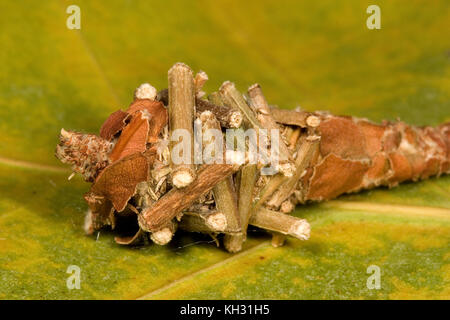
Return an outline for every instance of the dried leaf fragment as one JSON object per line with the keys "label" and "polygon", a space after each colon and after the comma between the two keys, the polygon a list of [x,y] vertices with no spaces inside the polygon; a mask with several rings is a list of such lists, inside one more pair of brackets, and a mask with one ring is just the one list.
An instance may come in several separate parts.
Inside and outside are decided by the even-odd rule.
{"label": "dried leaf fragment", "polygon": [[121,110],[117,110],[117,111],[111,114],[103,124],[100,130],[100,137],[109,141],[126,126],[126,122],[129,117],[129,114]]}
{"label": "dried leaf fragment", "polygon": [[115,242],[122,245],[135,245],[139,243],[142,239],[145,233],[139,227],[139,230],[134,235],[130,236],[122,236],[124,237],[118,236],[114,237]]}
{"label": "dried leaf fragment", "polygon": [[149,122],[148,143],[155,143],[158,141],[158,137],[162,129],[167,125],[168,121],[168,115],[167,110],[161,102],[159,101],[147,99],[136,99],[129,107],[127,111],[128,114],[133,115],[138,111],[145,111],[149,113]]}
{"label": "dried leaf fragment", "polygon": [[113,162],[121,159],[129,155],[136,153],[145,151],[148,137],[149,128],[149,124],[148,117],[146,116],[140,111],[135,114],[132,118],[131,122],[127,125],[120,136],[109,157]]}
{"label": "dried leaf fragment", "polygon": [[111,202],[103,196],[98,196],[90,192],[89,192],[84,195],[84,198],[89,206],[89,210],[85,219],[85,232],[89,235],[107,225],[111,225],[114,226],[114,209]]}
{"label": "dried leaf fragment", "polygon": [[103,197],[111,201],[116,211],[120,212],[125,209],[127,203],[135,193],[137,184],[148,179],[149,166],[151,163],[148,158],[148,157],[140,153],[135,153],[113,163],[102,171],[95,182],[92,186],[89,196],[98,197]]}

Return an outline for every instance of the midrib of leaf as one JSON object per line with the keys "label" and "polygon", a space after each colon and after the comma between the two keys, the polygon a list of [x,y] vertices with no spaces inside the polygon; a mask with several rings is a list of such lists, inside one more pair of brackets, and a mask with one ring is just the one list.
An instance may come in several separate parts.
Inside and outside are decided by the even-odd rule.
{"label": "midrib of leaf", "polygon": [[60,173],[68,173],[71,171],[65,168],[48,165],[24,161],[15,159],[11,159],[4,157],[0,156],[0,164],[4,164],[7,165],[21,168],[38,170],[51,172]]}
{"label": "midrib of leaf", "polygon": [[179,284],[190,280],[197,276],[221,267],[229,263],[239,260],[247,255],[257,251],[270,245],[270,241],[265,241],[249,249],[243,251],[229,258],[223,260],[219,262],[206,267],[184,276],[165,285],[161,287],[151,291],[137,298],[137,300],[147,300],[152,298],[165,291],[178,285]]}

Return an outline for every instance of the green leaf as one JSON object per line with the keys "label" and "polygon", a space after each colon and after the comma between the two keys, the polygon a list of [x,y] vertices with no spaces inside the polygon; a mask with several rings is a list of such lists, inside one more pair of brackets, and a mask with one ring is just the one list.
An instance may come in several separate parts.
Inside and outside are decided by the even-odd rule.
{"label": "green leaf", "polygon": [[[400,118],[412,124],[433,125],[450,120],[450,48],[444,32],[450,27],[450,3],[440,0],[426,5],[397,1],[378,1],[382,15],[382,30],[367,30],[366,25],[368,3],[325,1],[316,2],[224,1],[181,2],[177,1],[76,1],[81,10],[81,30],[66,29],[66,8],[71,1],[47,1],[41,4],[30,0],[0,2],[0,64],[0,299],[104,299],[115,298],[182,299],[259,299],[396,299],[450,299],[450,177],[446,176],[416,183],[407,183],[391,190],[382,188],[344,196],[329,202],[298,207],[294,215],[307,218],[312,224],[312,238],[305,242],[289,239],[285,247],[271,248],[269,234],[253,229],[242,252],[234,255],[225,252],[208,237],[179,233],[169,246],[123,247],[113,242],[113,234],[107,230],[85,237],[82,227],[86,205],[81,197],[90,187],[78,177],[68,181],[69,170],[57,161],[53,155],[60,128],[96,133],[109,113],[128,106],[135,88],[142,82],[150,82],[159,89],[167,87],[166,72],[174,62],[183,61],[195,70],[204,69],[210,77],[205,89],[214,92],[224,80],[233,80],[241,91],[256,81],[260,83],[269,102],[288,109],[300,105],[307,110],[326,110],[378,120]],[[366,285],[369,265],[378,265],[381,271],[381,290],[370,290]],[[66,284],[70,264],[81,268],[81,289],[68,290]]]}

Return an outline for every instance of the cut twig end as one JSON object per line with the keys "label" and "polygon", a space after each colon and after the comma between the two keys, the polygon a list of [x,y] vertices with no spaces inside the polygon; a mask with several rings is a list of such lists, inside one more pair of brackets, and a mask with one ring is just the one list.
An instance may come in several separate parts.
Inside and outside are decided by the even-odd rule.
{"label": "cut twig end", "polygon": [[173,235],[173,230],[172,230],[168,227],[167,227],[155,232],[153,232],[150,236],[151,240],[155,243],[159,245],[165,245],[169,243],[172,239]]}
{"label": "cut twig end", "polygon": [[143,83],[135,90],[134,97],[136,99],[144,99],[155,100],[157,96],[157,90],[153,86],[148,83]]}
{"label": "cut twig end", "polygon": [[182,167],[177,170],[177,171],[172,173],[172,182],[175,187],[179,188],[183,188],[187,186],[193,182],[195,178],[195,173],[191,170],[188,168]]}
{"label": "cut twig end", "polygon": [[219,212],[207,216],[206,220],[206,224],[213,230],[217,230],[215,231],[221,232],[225,231],[227,227],[227,222],[226,217],[223,213]]}
{"label": "cut twig end", "polygon": [[314,128],[319,126],[321,121],[319,117],[313,115],[306,117],[306,124],[309,126]]}
{"label": "cut twig end", "polygon": [[231,253],[236,253],[242,250],[242,246],[244,239],[244,235],[242,234],[226,234],[224,237],[223,243],[226,250]]}
{"label": "cut twig end", "polygon": [[177,62],[170,68],[168,72],[169,76],[174,72],[177,70],[182,70],[191,74],[191,76],[193,76],[193,72],[191,68],[186,64],[181,62]]}
{"label": "cut twig end", "polygon": [[293,224],[289,231],[289,235],[301,240],[308,240],[310,236],[311,229],[310,225],[306,220],[302,219],[297,221],[297,222]]}
{"label": "cut twig end", "polygon": [[228,80],[223,82],[219,89],[219,92],[223,92],[229,89],[231,89],[235,88],[235,84],[232,82]]}
{"label": "cut twig end", "polygon": [[250,92],[256,89],[261,88],[261,87],[258,83],[254,83],[256,84],[251,84],[253,85],[249,86],[248,91]]}
{"label": "cut twig end", "polygon": [[229,120],[231,128],[238,128],[242,125],[243,117],[241,113],[242,112],[237,111],[233,111],[230,116],[230,120]]}

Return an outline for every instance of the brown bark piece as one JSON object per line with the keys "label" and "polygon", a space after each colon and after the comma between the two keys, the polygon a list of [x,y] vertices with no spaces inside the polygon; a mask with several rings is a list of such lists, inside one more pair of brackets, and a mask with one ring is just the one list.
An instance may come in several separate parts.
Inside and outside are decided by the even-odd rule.
{"label": "brown bark piece", "polygon": [[389,169],[390,169],[389,162],[385,154],[382,152],[375,155],[372,159],[372,163],[366,174],[368,181],[367,185],[365,187],[375,186],[379,185],[386,180]]}
{"label": "brown bark piece", "polygon": [[334,198],[343,193],[352,191],[360,186],[365,173],[369,169],[369,164],[364,161],[345,160],[333,154],[330,154],[324,158],[322,162],[315,167],[315,171],[311,179],[310,186],[307,196],[307,200],[325,200]]}
{"label": "brown bark piece", "polygon": [[412,169],[407,157],[399,153],[390,153],[388,157],[393,171],[393,176],[389,180],[389,185],[394,186],[403,181],[407,180],[412,177]]}
{"label": "brown bark piece", "polygon": [[365,146],[365,137],[354,122],[351,117],[331,117],[322,121],[318,128],[319,135],[321,136],[321,140],[320,149],[322,156],[326,156],[332,153],[342,158],[347,159],[360,160],[358,159],[367,158],[367,154]]}
{"label": "brown bark piece", "polygon": [[383,147],[382,140],[385,130],[385,126],[371,123],[371,122],[365,120],[361,120],[357,122],[358,128],[364,137],[365,145],[366,143],[365,149],[369,157],[373,157],[377,153],[381,151]]}

